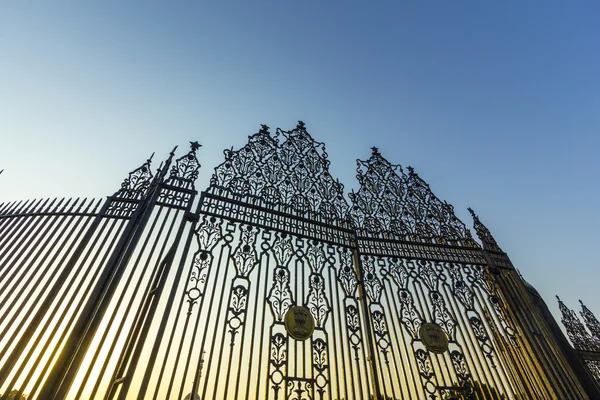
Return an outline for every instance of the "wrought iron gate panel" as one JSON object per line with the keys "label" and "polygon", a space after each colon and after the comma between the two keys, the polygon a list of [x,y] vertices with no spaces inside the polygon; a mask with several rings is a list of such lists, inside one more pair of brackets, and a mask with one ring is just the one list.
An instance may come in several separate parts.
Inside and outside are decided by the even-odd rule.
{"label": "wrought iron gate panel", "polygon": [[[265,124],[240,150],[225,150],[225,161],[216,167],[208,188],[201,195],[195,210],[198,142],[192,142],[190,152],[175,160],[175,149],[153,176],[150,167],[152,157],[129,174],[119,190],[105,201],[56,199],[0,204],[0,397],[27,395],[45,399],[97,399],[164,398],[190,399],[256,398],[293,400],[406,399],[440,399],[456,395],[466,399],[587,398],[575,375],[534,308],[513,265],[471,209],[483,250],[447,203],[438,199],[414,170],[389,163],[375,147],[369,160],[358,160],[357,177],[361,187],[346,202],[342,184],[331,176],[324,144],[314,140],[301,121],[294,130],[271,133]],[[286,314],[295,306],[305,306],[315,322],[314,332],[305,340],[293,339],[285,325]],[[434,323],[448,339],[448,348],[436,353],[425,340],[420,329],[427,323]],[[587,311],[586,322],[597,329],[597,320]]]}

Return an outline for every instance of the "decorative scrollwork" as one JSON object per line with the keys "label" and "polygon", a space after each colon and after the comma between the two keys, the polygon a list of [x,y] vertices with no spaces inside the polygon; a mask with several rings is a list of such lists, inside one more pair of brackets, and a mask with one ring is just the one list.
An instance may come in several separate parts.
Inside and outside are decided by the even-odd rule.
{"label": "decorative scrollwork", "polygon": [[295,378],[297,379],[290,378],[287,382],[288,392],[288,396],[287,400],[312,400],[311,392],[313,385],[312,379],[305,379]]}
{"label": "decorative scrollwork", "polygon": [[146,192],[149,187],[153,177],[150,167],[154,152],[146,162],[139,167],[130,172],[127,178],[123,182],[120,189],[115,194],[116,197],[131,199],[139,199],[143,198]]}
{"label": "decorative scrollwork", "polygon": [[236,249],[232,257],[238,275],[242,277],[247,277],[257,263],[257,257],[254,249],[257,237],[258,230],[248,225],[245,229],[241,229],[241,238],[239,246]]}
{"label": "decorative scrollwork", "polygon": [[470,206],[468,209],[474,221],[474,228],[477,234],[483,245],[484,249],[498,252],[502,252],[502,250],[497,243],[486,226],[480,221],[478,216]]}
{"label": "decorative scrollwork", "polygon": [[428,352],[422,349],[417,349],[415,352],[415,357],[419,374],[422,378],[423,382],[423,387],[430,396],[430,398],[435,398],[436,387],[432,380],[434,376],[434,372],[429,356]]}
{"label": "decorative scrollwork", "polygon": [[327,316],[330,310],[329,304],[325,295],[325,287],[324,285],[325,281],[322,275],[318,274],[312,274],[309,278],[310,285],[307,306],[314,318],[317,327],[323,327],[327,319]]}
{"label": "decorative scrollwork", "polygon": [[285,380],[284,369],[287,363],[287,337],[281,333],[277,333],[271,336],[270,356],[271,374],[270,372],[271,388],[273,389],[275,399],[279,398],[278,394],[281,389],[281,383]]}
{"label": "decorative scrollwork", "polygon": [[[329,172],[329,162],[324,144],[314,140],[306,130],[304,124],[300,121],[295,129],[288,131],[278,129],[275,138],[270,135],[269,128],[264,124],[259,132],[249,137],[248,144],[238,151],[225,150],[225,162],[217,167],[211,181],[210,191],[215,194],[228,196],[254,204],[262,205],[281,212],[320,220],[325,222],[345,225],[347,221],[347,214],[349,207],[343,195],[343,186],[338,180],[334,180]],[[279,145],[280,136],[285,140]]]}
{"label": "decorative scrollwork", "polygon": [[364,283],[365,289],[370,301],[374,303],[378,303],[380,299],[381,293],[383,288],[377,276],[374,263],[374,257],[365,257],[363,260],[363,273]]}
{"label": "decorative scrollwork", "polygon": [[560,299],[558,296],[556,296],[562,316],[561,320],[566,329],[568,336],[576,350],[580,350],[600,352],[600,343],[592,337],[574,311],[569,309]]}
{"label": "decorative scrollwork", "polygon": [[405,240],[435,242],[433,243],[475,245],[468,228],[455,216],[452,205],[438,199],[430,189],[428,184],[419,177],[412,168],[408,166],[409,174],[405,174],[401,166],[392,164],[382,157],[378,149],[374,147],[369,161],[357,160],[357,178],[360,184],[360,189],[350,194],[352,205],[350,213],[360,234],[367,236],[391,235]]}
{"label": "decorative scrollwork", "polygon": [[390,345],[389,341],[387,337],[388,331],[384,313],[376,309],[371,315],[373,326],[374,333],[376,337],[376,342],[379,349],[383,355],[385,363],[389,364],[388,354]]}
{"label": "decorative scrollwork", "polygon": [[350,249],[340,249],[339,253],[340,255],[340,268],[337,277],[340,284],[344,292],[347,297],[351,297],[355,296],[357,288],[358,280],[354,268],[353,255]]}
{"label": "decorative scrollwork", "polygon": [[213,257],[207,251],[201,251],[195,255],[190,276],[190,279],[188,287],[186,291],[187,299],[191,311],[193,306],[204,293],[208,272]]}
{"label": "decorative scrollwork", "polygon": [[285,315],[289,309],[294,303],[290,286],[290,279],[289,272],[286,267],[279,266],[275,268],[274,273],[272,286],[267,300],[271,306],[271,310],[277,322],[282,322]]}
{"label": "decorative scrollwork", "polygon": [[228,319],[229,331],[231,335],[231,340],[230,344],[232,347],[235,343],[235,338],[240,328],[244,322],[244,315],[246,311],[246,307],[248,290],[245,286],[238,285],[232,288],[230,305],[228,309],[230,315]]}
{"label": "decorative scrollwork", "polygon": [[448,269],[450,276],[452,280],[452,292],[465,308],[467,310],[474,310],[474,294],[472,290],[466,284],[463,278],[460,270],[457,264],[450,264]]}
{"label": "decorative scrollwork", "polygon": [[395,257],[389,259],[389,266],[390,274],[395,282],[399,288],[407,289],[409,275],[406,269],[402,263],[402,261]]}
{"label": "decorative scrollwork", "polygon": [[348,330],[349,334],[349,340],[354,351],[355,360],[358,361],[359,359],[359,352],[362,341],[360,333],[360,325],[359,312],[357,306],[350,304],[345,307],[346,313],[346,326]]}
{"label": "decorative scrollwork", "polygon": [[450,340],[455,340],[455,335],[457,323],[450,313],[446,307],[445,302],[441,294],[436,291],[432,291],[429,295],[431,301],[433,306],[433,313],[435,322],[441,326],[444,331],[448,336]]}
{"label": "decorative scrollwork", "polygon": [[416,309],[412,295],[408,290],[404,289],[399,289],[400,307],[400,312],[401,320],[413,339],[418,339],[419,331],[423,322],[423,318]]}
{"label": "decorative scrollwork", "polygon": [[457,350],[450,351],[450,357],[454,366],[455,371],[457,375],[462,382],[466,381],[470,378],[470,374],[467,367],[464,356],[461,352]]}
{"label": "decorative scrollwork", "polygon": [[278,265],[287,265],[293,253],[291,241],[291,237],[285,233],[280,233],[282,234],[278,235],[273,245],[273,251]]}
{"label": "decorative scrollwork", "polygon": [[222,237],[221,231],[221,227],[222,221],[219,221],[214,217],[203,216],[203,222],[201,223],[196,231],[196,238],[200,249],[210,250],[218,241]]}
{"label": "decorative scrollwork", "polygon": [[582,309],[581,314],[584,320],[587,327],[594,337],[600,342],[600,323],[592,312],[585,306],[581,300],[579,300]]}
{"label": "decorative scrollwork", "polygon": [[201,166],[196,156],[196,151],[202,146],[196,141],[194,142],[190,142],[190,151],[185,155],[175,161],[175,165],[172,166],[170,175],[167,181],[168,184],[176,185],[182,187],[194,187],[194,183],[198,176],[199,170]]}
{"label": "decorative scrollwork", "polygon": [[309,266],[312,272],[320,274],[325,266],[325,255],[323,249],[323,244],[317,241],[313,245],[308,248],[307,257],[309,261]]}
{"label": "decorative scrollwork", "polygon": [[315,387],[320,399],[324,399],[325,390],[329,382],[327,375],[327,343],[322,339],[319,338],[314,340],[312,344],[313,356],[313,368],[315,372],[314,377]]}

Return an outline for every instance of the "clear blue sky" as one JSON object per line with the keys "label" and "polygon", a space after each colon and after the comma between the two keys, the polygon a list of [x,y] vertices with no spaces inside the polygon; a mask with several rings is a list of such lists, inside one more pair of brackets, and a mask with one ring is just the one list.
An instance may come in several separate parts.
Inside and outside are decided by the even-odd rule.
{"label": "clear blue sky", "polygon": [[205,145],[198,154],[203,166],[198,187],[206,186],[213,167],[222,161],[222,148],[241,147],[262,123],[291,130],[301,118],[315,138],[326,143],[334,174],[350,189],[356,187],[355,158],[368,158],[371,146],[378,146],[389,161],[413,166],[440,197],[455,205],[458,216],[471,226],[466,207],[473,207],[526,278],[539,290],[556,314],[555,293],[574,309],[580,297],[600,318],[600,264],[596,251],[600,243],[599,173],[600,117],[600,3],[577,1],[310,1],[287,0],[263,2],[107,2],[0,2],[0,170],[0,201],[51,196],[106,196],[117,189],[125,175],[156,150],[156,162],[165,158],[172,147],[196,139]]}

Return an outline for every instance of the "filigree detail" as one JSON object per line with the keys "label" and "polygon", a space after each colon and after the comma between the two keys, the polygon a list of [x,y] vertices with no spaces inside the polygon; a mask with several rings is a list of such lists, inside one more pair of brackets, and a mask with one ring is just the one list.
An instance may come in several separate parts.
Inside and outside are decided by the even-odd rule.
{"label": "filigree detail", "polygon": [[245,229],[241,229],[241,238],[239,246],[236,249],[232,257],[238,275],[246,278],[258,262],[255,250],[254,251],[258,230],[249,225]]}
{"label": "filigree detail", "polygon": [[308,298],[307,301],[307,306],[314,318],[317,327],[324,327],[330,308],[329,304],[325,295],[324,278],[319,274],[312,274],[309,278],[310,285]]}
{"label": "filigree detail", "polygon": [[417,260],[418,267],[420,280],[423,282],[430,291],[438,291],[438,285],[439,281],[437,272],[434,270],[432,262],[424,260]]}
{"label": "filigree detail", "polygon": [[478,236],[482,243],[484,249],[501,253],[503,253],[502,249],[500,248],[487,227],[483,224],[482,224],[477,215],[472,208],[469,207],[468,209],[474,221],[474,228]]}
{"label": "filigree detail", "polygon": [[465,308],[467,310],[474,310],[474,294],[472,290],[466,284],[462,276],[461,272],[459,268],[456,264],[450,264],[448,269],[450,276],[452,280],[452,292]]}
{"label": "filigree detail", "polygon": [[374,333],[376,337],[376,342],[379,349],[384,357],[384,362],[389,365],[388,353],[390,344],[387,338],[388,332],[385,316],[381,311],[377,310],[373,312],[372,311],[371,315],[373,326]]}
{"label": "filigree detail", "polygon": [[131,199],[140,199],[144,197],[149,187],[153,177],[150,167],[154,152],[148,160],[139,167],[130,172],[127,178],[123,182],[120,189],[115,194],[116,197]]}
{"label": "filigree detail", "polygon": [[426,380],[430,380],[434,376],[434,372],[428,354],[425,350],[421,349],[417,349],[415,352],[415,356],[419,373],[420,376]]}
{"label": "filigree detail", "polygon": [[[225,162],[216,168],[211,181],[210,192],[219,195],[225,195],[254,204],[265,206],[281,212],[337,224],[346,224],[349,207],[343,195],[343,186],[339,181],[332,178],[329,172],[329,162],[324,144],[314,140],[306,130],[303,123],[299,122],[298,126],[289,132],[277,128],[276,138],[271,137],[268,126],[263,125],[259,132],[249,137],[248,144],[238,151],[225,150]],[[279,137],[283,138],[283,143],[279,144]]]}
{"label": "filigree detail", "polygon": [[322,338],[318,338],[313,341],[312,347],[313,353],[313,368],[316,373],[314,375],[315,388],[318,394],[320,399],[324,399],[325,389],[329,382],[327,375],[327,344]]}
{"label": "filigree detail", "polygon": [[406,289],[408,284],[409,275],[401,261],[398,258],[394,257],[389,260],[389,266],[390,274],[395,282],[399,288]]}
{"label": "filigree detail", "polygon": [[374,303],[378,303],[380,299],[381,293],[383,288],[376,274],[375,268],[374,261],[373,257],[365,257],[363,260],[363,271],[364,284],[365,290],[368,296],[370,301]]}
{"label": "filigree detail", "polygon": [[229,328],[229,332],[231,335],[231,340],[230,344],[232,347],[235,343],[235,338],[240,328],[244,322],[244,318],[243,314],[245,314],[246,308],[248,289],[240,284],[232,288],[231,297],[231,301],[228,310],[230,314],[228,321]]}
{"label": "filigree detail", "polygon": [[212,248],[219,240],[222,236],[221,229],[222,221],[218,221],[215,217],[204,216],[202,222],[196,231],[196,238],[200,249],[204,249],[208,250]]}
{"label": "filigree detail", "polygon": [[187,300],[189,304],[189,311],[191,311],[192,307],[196,304],[199,298],[204,294],[206,282],[210,265],[213,257],[207,251],[199,251],[194,257],[188,288],[186,289]]}
{"label": "filigree detail", "polygon": [[175,160],[175,165],[172,166],[169,178],[166,183],[183,187],[194,187],[194,183],[198,176],[199,170],[201,166],[196,156],[196,152],[201,145],[197,142],[190,142],[190,151],[185,155]]}
{"label": "filigree detail", "polygon": [[312,391],[313,383],[311,379],[303,379],[297,378],[295,379],[291,378],[287,380],[288,394],[287,400],[312,400],[311,391]]}
{"label": "filigree detail", "polygon": [[352,252],[348,249],[340,249],[339,253],[340,255],[340,268],[337,275],[338,280],[344,292],[347,297],[354,297],[356,293],[358,282],[356,274],[354,269],[353,256]]}
{"label": "filigree detail", "polygon": [[402,322],[409,332],[413,339],[417,339],[419,335],[419,331],[423,322],[423,318],[416,309],[412,295],[408,290],[404,289],[399,289],[400,307],[400,314]]}
{"label": "filigree detail", "polygon": [[600,341],[600,323],[592,312],[585,306],[581,300],[579,300],[582,309],[581,314],[584,320],[587,327],[592,334],[596,339]]}
{"label": "filigree detail", "polygon": [[569,338],[571,341],[575,349],[579,350],[600,352],[600,343],[592,337],[574,311],[567,308],[565,304],[556,296],[562,316],[561,321],[565,327]]}
{"label": "filigree detail", "polygon": [[438,199],[430,189],[428,184],[419,177],[412,168],[408,166],[409,174],[405,174],[401,166],[392,164],[382,157],[377,148],[373,148],[372,154],[369,160],[357,160],[357,178],[360,184],[360,189],[350,194],[352,205],[350,213],[361,235],[370,236],[391,235],[405,240],[418,241],[422,240],[435,243],[475,245],[468,228],[455,216],[452,205]]}
{"label": "filigree detail", "polygon": [[273,245],[273,250],[276,261],[278,265],[287,265],[293,253],[291,241],[291,237],[285,233],[277,234],[277,237]]}
{"label": "filigree detail", "polygon": [[431,302],[433,306],[433,311],[434,319],[437,324],[441,326],[444,331],[448,336],[450,340],[454,340],[457,323],[450,313],[446,307],[445,302],[441,294],[436,291],[432,291],[429,295]]}
{"label": "filigree detail", "polygon": [[358,308],[354,304],[350,304],[345,307],[346,315],[346,326],[349,332],[349,340],[352,347],[354,351],[355,360],[358,361],[359,359],[359,352],[362,341],[360,333],[360,324]]}
{"label": "filigree detail", "polygon": [[467,367],[464,356],[461,352],[457,350],[450,351],[450,357],[454,366],[455,371],[457,375],[462,382],[466,381],[470,378],[470,374]]}
{"label": "filigree detail", "polygon": [[282,322],[285,315],[294,302],[290,286],[290,279],[289,272],[286,267],[279,266],[274,269],[273,283],[267,300],[271,306],[271,310],[276,321]]}
{"label": "filigree detail", "polygon": [[313,245],[308,248],[307,257],[309,261],[309,266],[314,273],[321,274],[322,271],[325,265],[325,255],[323,249],[323,244],[319,242],[315,241]]}
{"label": "filigree detail", "polygon": [[283,369],[287,363],[287,337],[281,333],[277,333],[271,336],[270,357],[270,364],[272,367],[270,375],[270,379],[272,384],[271,388],[272,388],[276,399],[279,398],[278,394],[281,389],[281,384],[285,378]]}
{"label": "filigree detail", "polygon": [[594,378],[599,385],[600,383],[600,361],[594,360],[584,360],[584,362],[586,366],[589,370]]}

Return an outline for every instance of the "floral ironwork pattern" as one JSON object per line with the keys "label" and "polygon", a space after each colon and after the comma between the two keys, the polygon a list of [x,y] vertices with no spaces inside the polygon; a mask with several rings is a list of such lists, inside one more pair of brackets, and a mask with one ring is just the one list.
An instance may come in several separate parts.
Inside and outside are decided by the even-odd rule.
{"label": "floral ironwork pattern", "polygon": [[503,252],[488,229],[485,225],[481,223],[478,216],[470,206],[468,209],[474,221],[474,228],[477,234],[483,245],[484,249],[499,252]]}
{"label": "floral ironwork pattern", "polygon": [[455,215],[451,205],[438,199],[433,193],[426,182],[420,178],[410,166],[407,175],[400,165],[393,165],[382,156],[374,146],[371,157],[367,160],[357,160],[357,178],[360,184],[358,192],[353,192],[349,195],[352,202],[351,215],[360,234],[367,236],[391,235],[401,239],[413,241],[424,241],[437,243],[475,245],[471,235],[464,224]]}
{"label": "floral ironwork pattern", "polygon": [[279,398],[278,394],[281,389],[281,383],[285,380],[284,369],[287,363],[287,352],[286,348],[288,339],[283,333],[277,333],[271,336],[270,359],[271,368],[270,379],[272,384],[271,388],[273,389],[275,399]]}
{"label": "floral ironwork pattern", "polygon": [[313,368],[315,372],[314,377],[315,386],[320,399],[324,399],[325,389],[329,382],[329,380],[327,377],[327,371],[328,367],[327,362],[327,343],[322,339],[319,338],[314,340],[312,344],[313,356]]}
{"label": "floral ironwork pattern", "polygon": [[568,336],[576,350],[582,350],[600,352],[600,343],[592,337],[574,311],[569,309],[560,299],[558,296],[556,296],[562,316],[561,320],[566,329]]}
{"label": "floral ironwork pattern", "polygon": [[351,297],[355,296],[357,288],[358,280],[354,268],[353,256],[351,250],[347,249],[340,249],[339,253],[340,255],[340,268],[338,272],[338,281],[344,291],[346,297]]}
{"label": "floral ironwork pattern", "polygon": [[[330,163],[323,143],[315,141],[307,131],[303,122],[299,121],[297,127],[289,132],[278,128],[275,137],[271,136],[268,126],[263,125],[258,133],[249,136],[248,144],[238,151],[225,150],[225,162],[217,167],[211,181],[211,193],[218,195],[224,195],[286,213],[318,220],[329,223],[346,224],[349,207],[343,195],[343,185],[329,174]],[[279,144],[279,138],[283,138],[283,142]]]}
{"label": "floral ironwork pattern", "polygon": [[389,365],[388,353],[390,344],[388,338],[387,340],[388,331],[384,313],[376,309],[371,315],[377,345],[382,354],[383,354],[385,363]]}
{"label": "floral ironwork pattern", "polygon": [[600,341],[600,323],[592,312],[585,306],[581,300],[579,300],[582,309],[581,314],[584,320],[587,327],[592,334],[596,339]]}
{"label": "floral ironwork pattern", "polygon": [[359,361],[359,355],[360,345],[362,342],[360,331],[360,324],[358,308],[354,305],[350,304],[345,307],[346,315],[346,326],[349,332],[349,340],[354,351],[354,356],[355,361]]}
{"label": "floral ironwork pattern", "polygon": [[330,310],[329,304],[325,295],[325,285],[324,287],[325,280],[321,274],[312,274],[309,278],[310,283],[307,306],[314,318],[317,327],[323,327],[327,319],[327,316]]}
{"label": "floral ironwork pattern", "polygon": [[196,151],[202,146],[196,141],[194,142],[190,142],[190,151],[184,156],[175,160],[175,165],[172,166],[170,174],[167,183],[176,184],[182,187],[194,187],[194,181],[197,179],[199,172],[201,166],[196,156]]}
{"label": "floral ironwork pattern", "polygon": [[272,286],[267,299],[271,307],[272,312],[277,322],[282,322],[285,315],[289,309],[294,303],[290,286],[290,279],[289,272],[286,267],[279,266],[275,268],[274,273]]}
{"label": "floral ironwork pattern", "polygon": [[378,303],[380,299],[381,294],[383,287],[377,276],[374,263],[374,257],[364,257],[363,260],[363,273],[364,283],[365,289],[370,301],[374,303]]}
{"label": "floral ironwork pattern", "polygon": [[435,399],[436,387],[435,383],[433,381],[434,375],[434,371],[430,361],[428,352],[422,349],[417,349],[415,352],[415,357],[419,374],[422,378],[423,382],[423,386],[425,390],[429,395],[430,399]]}
{"label": "floral ironwork pattern", "polygon": [[118,197],[132,199],[139,199],[143,198],[152,181],[153,175],[150,168],[154,152],[146,161],[144,164],[130,172],[127,178],[123,182],[120,189],[114,195]]}
{"label": "floral ironwork pattern", "polygon": [[232,347],[235,343],[235,338],[240,328],[244,322],[244,317],[246,309],[248,290],[244,285],[236,285],[231,292],[231,301],[228,309],[229,313],[228,323],[229,327],[229,332],[231,336],[231,340],[230,344]]}
{"label": "floral ironwork pattern", "polygon": [[273,245],[273,252],[276,259],[278,265],[287,265],[292,255],[293,251],[291,241],[291,237],[285,233],[282,233],[277,236]]}
{"label": "floral ironwork pattern", "polygon": [[241,228],[241,238],[239,246],[236,249],[232,257],[238,276],[247,277],[257,263],[257,257],[254,249],[257,237],[258,230],[251,226],[247,226],[245,229]]}
{"label": "floral ironwork pattern", "polygon": [[312,380],[308,379],[303,379],[297,378],[293,379],[291,378],[287,380],[288,394],[287,400],[312,400],[311,392],[312,390],[313,384]]}

